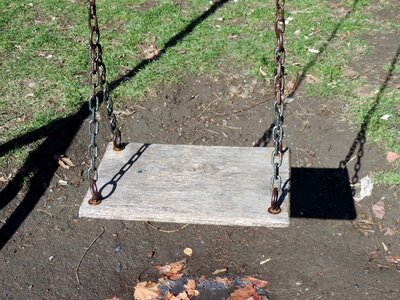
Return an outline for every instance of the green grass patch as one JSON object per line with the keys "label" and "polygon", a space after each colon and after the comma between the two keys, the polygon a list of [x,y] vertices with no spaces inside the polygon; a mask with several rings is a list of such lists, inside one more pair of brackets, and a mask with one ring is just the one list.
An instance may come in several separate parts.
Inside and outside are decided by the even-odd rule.
{"label": "green grass patch", "polygon": [[[275,2],[262,0],[230,1],[196,24],[192,23],[213,6],[209,0],[182,1],[160,0],[156,1],[144,0],[97,0],[104,62],[106,62],[109,82],[117,79],[131,70],[143,60],[142,48],[152,41],[160,50],[170,45],[160,59],[149,64],[130,80],[123,83],[112,94],[117,107],[123,103],[133,103],[141,100],[150,91],[164,85],[178,83],[187,76],[203,76],[209,74],[219,74],[221,68],[250,77],[262,78],[260,67],[273,79],[275,67],[272,60],[275,37],[273,30]],[[87,80],[88,62],[87,40],[88,36],[86,5],[81,1],[57,0],[3,0],[0,4],[0,83],[0,105],[1,143],[47,124],[56,119],[74,113],[87,99],[89,92]],[[375,31],[377,26],[369,21],[368,8],[374,4],[372,0],[342,1],[342,6],[333,8],[325,1],[286,1],[286,15],[289,22],[285,36],[287,54],[286,71],[290,80],[303,73],[313,76],[317,81],[307,85],[306,89],[310,96],[341,99],[350,103],[352,116],[361,124],[374,101],[372,97],[361,103],[354,91],[355,86],[363,83],[357,80],[350,81],[343,78],[343,72],[352,56],[363,55],[368,50],[364,41],[358,38],[363,33]],[[381,97],[378,107],[369,118],[368,134],[371,139],[397,152],[400,144],[396,132],[399,128],[398,92],[389,88]],[[15,160],[17,165],[25,157],[17,150],[0,159],[0,166],[5,166],[6,161]],[[380,118],[384,114],[390,114],[388,121],[383,122]],[[356,1],[355,11],[349,11]],[[186,35],[179,34],[186,30]]]}
{"label": "green grass patch", "polygon": [[396,172],[385,172],[383,171],[375,175],[374,176],[374,182],[377,184],[396,185],[400,185],[400,171]]}

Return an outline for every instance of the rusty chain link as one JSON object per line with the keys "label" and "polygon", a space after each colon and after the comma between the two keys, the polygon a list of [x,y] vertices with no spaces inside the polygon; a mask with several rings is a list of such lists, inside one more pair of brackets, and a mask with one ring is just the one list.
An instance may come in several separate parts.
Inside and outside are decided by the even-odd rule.
{"label": "rusty chain link", "polygon": [[89,186],[92,196],[88,204],[95,205],[101,203],[101,196],[97,187],[98,172],[97,168],[98,148],[96,141],[96,136],[98,135],[100,125],[96,115],[99,109],[100,103],[98,92],[102,90],[103,94],[102,97],[106,104],[107,115],[109,119],[110,127],[113,137],[113,145],[115,150],[123,150],[120,146],[121,139],[121,135],[120,131],[117,127],[117,123],[115,115],[113,111],[113,104],[109,92],[109,86],[107,82],[106,72],[106,68],[102,58],[102,48],[100,42],[100,33],[98,24],[98,20],[96,12],[96,0],[87,0],[88,10],[89,44],[89,53],[91,64],[89,75],[89,82],[91,89],[91,94],[88,100],[89,105],[89,109],[91,113],[91,119],[89,122],[89,130],[90,140],[88,148],[88,154],[90,161],[88,172]]}
{"label": "rusty chain link", "polygon": [[276,74],[274,81],[275,101],[273,105],[274,121],[274,126],[272,130],[272,135],[274,143],[274,149],[271,156],[271,162],[274,172],[271,181],[271,188],[272,192],[271,201],[271,205],[268,210],[271,214],[278,214],[281,210],[278,201],[282,185],[282,179],[279,173],[279,169],[282,164],[283,152],[282,142],[284,134],[283,125],[284,104],[283,99],[285,83],[285,77],[284,65],[286,56],[285,55],[284,41],[285,23],[285,0],[276,0],[276,15],[275,17],[274,28],[276,36],[276,46],[274,50],[274,61],[276,65]]}

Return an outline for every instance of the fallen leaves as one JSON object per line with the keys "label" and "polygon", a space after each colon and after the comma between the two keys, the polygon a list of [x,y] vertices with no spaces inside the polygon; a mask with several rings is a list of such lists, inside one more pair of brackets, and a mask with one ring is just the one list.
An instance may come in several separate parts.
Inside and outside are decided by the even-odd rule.
{"label": "fallen leaves", "polygon": [[148,281],[144,282],[140,282],[134,287],[135,291],[134,292],[134,296],[135,300],[154,300],[159,298],[160,296],[160,292],[159,287],[160,283],[156,283]]}
{"label": "fallen leaves", "polygon": [[155,267],[159,272],[159,274],[164,276],[171,280],[175,280],[183,276],[183,274],[179,273],[186,265],[186,259],[184,259],[170,264],[164,265],[162,266],[158,265]]}
{"label": "fallen leaves", "polygon": [[199,295],[199,291],[197,290],[196,289],[196,284],[195,280],[191,279],[188,279],[187,284],[186,282],[185,288],[186,292],[189,297],[194,297]]}
{"label": "fallen leaves", "polygon": [[175,296],[176,295],[174,295],[169,291],[168,290],[165,298],[165,300],[190,300],[190,299],[186,293],[187,292],[182,292]]}
{"label": "fallen leaves", "polygon": [[392,228],[388,227],[386,228],[384,228],[383,231],[385,231],[384,236],[393,236],[398,232]]}
{"label": "fallen leaves", "polygon": [[265,288],[268,284],[268,282],[266,281],[261,280],[250,276],[240,279],[243,280],[241,281],[248,282],[259,288]]}
{"label": "fallen leaves", "polygon": [[356,77],[357,75],[358,77],[358,73],[352,69],[345,69],[343,72],[344,77],[349,78],[347,79],[352,79]]}
{"label": "fallen leaves", "polygon": [[261,296],[257,294],[256,290],[253,285],[249,284],[247,286],[241,287],[237,289],[232,293],[228,299],[229,300],[261,300]]}
{"label": "fallen leaves", "polygon": [[387,262],[394,264],[400,264],[400,256],[390,255],[391,256],[387,256],[385,257]]}
{"label": "fallen leaves", "polygon": [[71,167],[75,167],[75,165],[72,161],[71,159],[64,155],[58,155],[60,156],[55,155],[54,157],[57,161],[58,159],[58,163],[62,168],[66,169],[70,169]]}
{"label": "fallen leaves", "polygon": [[288,93],[292,92],[295,88],[296,85],[294,81],[293,80],[289,80],[286,85],[286,90]]}
{"label": "fallen leaves", "polygon": [[160,49],[155,45],[156,41],[156,37],[154,35],[149,41],[147,44],[143,45],[139,45],[137,46],[138,50],[142,53],[143,58],[147,60],[152,59],[158,55],[160,54]]}
{"label": "fallen leaves", "polygon": [[[186,278],[182,277],[186,266],[186,259],[164,265],[158,265],[154,267],[162,277],[156,282],[149,281],[139,282],[134,288],[134,300],[190,300],[200,295],[200,290],[205,288],[208,289],[226,289],[226,295],[225,299],[234,300],[265,300],[267,295],[264,289],[269,283],[251,276],[240,277],[236,276],[219,276],[208,278],[203,275],[196,280],[195,278]],[[183,252],[187,255],[194,251],[190,248],[185,248]],[[214,270],[214,273],[226,272],[227,268]]]}
{"label": "fallen leaves", "polygon": [[392,151],[388,151],[386,157],[387,161],[390,163],[394,162],[395,161],[400,158],[400,154],[397,153]]}
{"label": "fallen leaves", "polygon": [[385,210],[383,201],[378,201],[378,202],[374,204],[373,203],[372,210],[375,216],[376,217],[380,219],[384,219],[383,218],[385,214]]}
{"label": "fallen leaves", "polygon": [[218,276],[215,278],[215,282],[222,284],[226,286],[230,286],[232,285],[232,281],[226,277],[222,277]]}
{"label": "fallen leaves", "polygon": [[311,83],[309,84],[316,83],[321,83],[321,80],[314,76],[310,74],[307,74],[305,80],[306,83]]}

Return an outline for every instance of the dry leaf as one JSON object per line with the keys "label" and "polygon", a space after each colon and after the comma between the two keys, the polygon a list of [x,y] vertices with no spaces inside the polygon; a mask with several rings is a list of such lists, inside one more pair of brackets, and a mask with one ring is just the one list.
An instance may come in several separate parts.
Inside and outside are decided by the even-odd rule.
{"label": "dry leaf", "polygon": [[227,270],[227,268],[222,268],[224,269],[216,269],[212,274],[214,275],[228,271]]}
{"label": "dry leaf", "polygon": [[251,285],[249,284],[244,287],[240,287],[237,289],[232,293],[231,294],[229,300],[261,300],[261,298],[256,292],[255,288]]}
{"label": "dry leaf", "polygon": [[375,216],[380,219],[384,219],[383,218],[385,214],[384,204],[383,201],[378,201],[377,203],[373,204],[372,209]]}
{"label": "dry leaf", "polygon": [[195,280],[192,279],[188,279],[188,280],[185,286],[186,289],[195,289],[196,285]]}
{"label": "dry leaf", "polygon": [[201,275],[199,279],[198,280],[199,283],[201,284],[206,281],[206,276],[205,275]]}
{"label": "dry leaf", "polygon": [[169,291],[167,291],[165,295],[165,300],[170,300],[174,297],[176,297]]}
{"label": "dry leaf", "polygon": [[190,248],[185,248],[183,251],[185,255],[190,256],[192,256],[193,252],[194,251]]}
{"label": "dry leaf", "polygon": [[195,280],[189,278],[185,286],[186,293],[187,293],[189,297],[194,297],[199,295],[200,294],[198,290],[196,290],[196,285]]}
{"label": "dry leaf", "polygon": [[343,75],[348,78],[351,79],[355,78],[358,74],[357,72],[351,69],[346,69],[343,71]]}
{"label": "dry leaf", "polygon": [[148,281],[150,282],[140,282],[133,288],[135,289],[134,294],[134,299],[137,300],[155,300],[159,298],[160,296],[159,285],[161,284],[152,282]]}
{"label": "dry leaf", "polygon": [[215,282],[222,284],[225,284],[223,285],[228,286],[229,282],[227,278],[226,277],[222,277],[224,278],[218,276],[215,278]]}
{"label": "dry leaf", "polygon": [[174,295],[169,291],[168,290],[165,296],[165,300],[190,300],[190,299],[186,293],[187,292],[182,292],[177,295],[177,296]]}
{"label": "dry leaf", "polygon": [[388,262],[391,263],[396,264],[400,263],[400,256],[387,256],[385,257]]}
{"label": "dry leaf", "polygon": [[162,266],[158,265],[154,267],[159,271],[160,275],[162,275],[166,276],[170,279],[172,280],[176,280],[178,278],[182,277],[183,274],[179,274],[180,271],[185,267],[186,263],[186,259],[183,259],[183,260],[169,264]]}
{"label": "dry leaf", "polygon": [[172,269],[171,265],[167,265],[161,266],[158,265],[154,267],[159,271],[160,275],[165,275],[169,273],[170,273],[171,269]]}
{"label": "dry leaf", "polygon": [[55,156],[55,160],[56,159],[58,160],[58,164],[63,168],[68,169],[70,169],[70,167],[74,167],[76,165],[72,162],[73,161],[66,156],[62,155],[60,156]]}
{"label": "dry leaf", "polygon": [[322,81],[320,80],[314,76],[310,74],[307,74],[305,80],[306,83],[315,83],[315,82],[319,83]]}
{"label": "dry leaf", "polygon": [[178,279],[182,277],[184,275],[180,273],[177,274],[173,274],[168,276],[168,280],[169,279],[173,281]]}
{"label": "dry leaf", "polygon": [[400,155],[395,152],[391,151],[388,151],[387,154],[386,159],[387,159],[389,163],[393,162],[400,158]]}
{"label": "dry leaf", "polygon": [[384,234],[385,236],[390,235],[388,236],[392,236],[396,234],[396,230],[393,229],[389,227],[384,229],[386,232]]}
{"label": "dry leaf", "polygon": [[286,86],[286,90],[289,92],[293,91],[295,86],[295,83],[291,80],[287,82]]}
{"label": "dry leaf", "polygon": [[151,59],[160,54],[160,49],[156,47],[155,42],[156,42],[156,38],[154,35],[149,41],[147,44],[143,45],[138,45],[137,48],[141,51],[144,58],[147,59]]}
{"label": "dry leaf", "polygon": [[255,286],[259,288],[265,288],[269,283],[266,281],[258,279],[253,277],[248,276],[241,279],[241,280],[245,282],[249,282],[253,284]]}
{"label": "dry leaf", "polygon": [[175,274],[176,273],[177,273],[185,267],[186,263],[186,259],[184,259],[179,261],[178,261],[170,264],[172,268],[170,272]]}

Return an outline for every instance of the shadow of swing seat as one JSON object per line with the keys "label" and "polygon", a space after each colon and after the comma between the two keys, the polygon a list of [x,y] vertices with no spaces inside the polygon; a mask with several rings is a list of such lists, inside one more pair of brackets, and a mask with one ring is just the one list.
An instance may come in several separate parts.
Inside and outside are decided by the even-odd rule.
{"label": "shadow of swing seat", "polygon": [[349,176],[347,168],[291,168],[291,189],[290,218],[312,218],[321,219],[344,220],[352,220],[356,218],[356,212],[353,197],[353,189],[351,188]]}
{"label": "shadow of swing seat", "polygon": [[[286,190],[286,197],[281,205],[282,213],[274,215],[267,212],[270,202],[271,192],[270,181],[273,171],[271,164],[271,154],[274,148],[207,146],[128,143],[123,151],[114,151],[110,142],[99,166],[99,177],[97,183],[103,199],[99,205],[89,205],[88,200],[91,196],[89,190],[79,210],[79,217],[108,219],[200,224],[239,226],[287,227],[289,223],[289,196]],[[289,169],[289,151],[283,155],[283,161],[279,172],[286,189],[288,189]]]}

